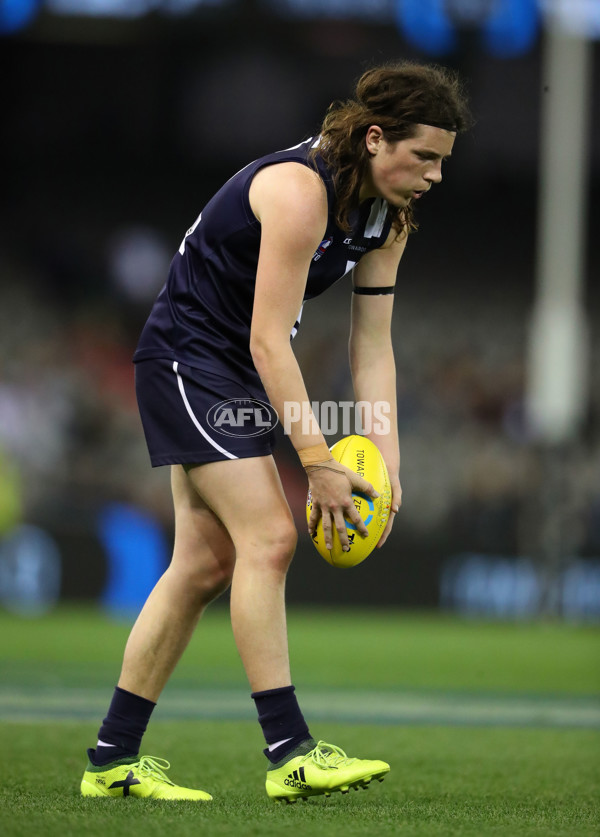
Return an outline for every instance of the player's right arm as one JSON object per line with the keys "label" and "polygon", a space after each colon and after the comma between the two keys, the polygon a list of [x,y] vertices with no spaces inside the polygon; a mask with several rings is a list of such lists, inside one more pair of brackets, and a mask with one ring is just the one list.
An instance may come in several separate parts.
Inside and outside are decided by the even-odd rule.
{"label": "player's right arm", "polygon": [[[252,180],[249,196],[251,207],[261,226],[261,238],[250,339],[251,355],[273,406],[282,419],[285,402],[294,402],[309,406],[305,385],[290,343],[290,335],[302,305],[310,262],[323,237],[327,222],[327,203],[324,185],[316,173],[299,163],[283,163],[261,169]],[[295,422],[291,425],[290,439],[296,450],[323,443],[325,439],[314,420],[309,423]]]}
{"label": "player's right arm", "polygon": [[[290,334],[301,307],[311,260],[323,238],[327,224],[327,198],[324,184],[316,172],[298,163],[283,163],[261,169],[253,179],[249,195],[251,207],[261,226],[261,239],[250,340],[251,354],[270,401],[280,417],[284,416],[286,402],[300,404],[310,421],[298,421],[290,424],[290,439],[297,451],[326,444],[322,433],[313,417],[304,381],[290,342]],[[331,542],[331,522],[332,518],[343,545],[348,545],[344,514],[366,535],[366,529],[352,502],[351,485],[363,491],[373,490],[368,483],[333,461],[334,470],[324,469],[310,470],[308,474],[315,513],[308,530],[315,528],[322,513],[325,540]]]}

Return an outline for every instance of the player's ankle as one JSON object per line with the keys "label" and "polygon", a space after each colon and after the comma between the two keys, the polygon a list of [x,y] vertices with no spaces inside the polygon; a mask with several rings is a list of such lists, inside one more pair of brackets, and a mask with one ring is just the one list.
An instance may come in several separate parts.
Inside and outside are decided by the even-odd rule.
{"label": "player's ankle", "polygon": [[[271,763],[279,762],[302,742],[311,738],[310,733],[297,701],[294,685],[252,693],[257,709],[259,721],[268,747],[264,752]],[[271,744],[279,744],[274,750],[268,750]]]}
{"label": "player's ankle", "polygon": [[272,750],[266,748],[263,752],[272,764],[277,764],[286,761],[291,754],[296,750],[305,742],[315,743],[309,733],[292,737],[279,746]]}
{"label": "player's ankle", "polygon": [[90,761],[95,767],[102,767],[113,762],[122,760],[128,758],[134,758],[139,754],[128,749],[117,747],[98,746],[94,749],[88,749],[87,753]]}

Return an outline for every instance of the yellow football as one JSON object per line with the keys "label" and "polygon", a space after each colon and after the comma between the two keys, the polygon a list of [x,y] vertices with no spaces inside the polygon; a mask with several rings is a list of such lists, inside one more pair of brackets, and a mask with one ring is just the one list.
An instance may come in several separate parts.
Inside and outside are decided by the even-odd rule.
{"label": "yellow football", "polygon": [[[377,446],[366,437],[352,435],[343,438],[331,448],[332,455],[337,461],[346,466],[371,483],[380,496],[375,499],[361,493],[353,492],[353,501],[367,528],[368,534],[365,538],[358,532],[354,524],[346,519],[350,550],[344,553],[336,529],[332,528],[332,550],[326,549],[321,518],[312,537],[313,542],[320,555],[333,566],[340,568],[349,568],[357,565],[366,559],[376,546],[386,526],[389,517],[391,504],[391,489],[387,467]],[[308,521],[312,508],[312,498],[309,490],[306,513]]]}

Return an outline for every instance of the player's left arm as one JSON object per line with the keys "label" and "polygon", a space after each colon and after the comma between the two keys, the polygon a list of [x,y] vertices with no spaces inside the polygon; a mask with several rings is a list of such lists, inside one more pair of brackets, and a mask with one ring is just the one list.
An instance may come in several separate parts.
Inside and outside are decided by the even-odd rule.
{"label": "player's left arm", "polygon": [[396,371],[391,334],[391,328],[394,294],[388,291],[395,287],[399,263],[406,245],[406,234],[399,238],[393,229],[388,239],[382,247],[365,255],[354,269],[353,282],[355,289],[381,289],[388,292],[352,293],[351,326],[349,348],[350,364],[356,401],[365,401],[371,404],[372,426],[366,428],[366,434],[379,448],[387,465],[392,489],[392,513],[378,544],[378,548],[384,544],[391,530],[394,518],[402,502],[402,491],[399,478],[400,456],[397,422]]}

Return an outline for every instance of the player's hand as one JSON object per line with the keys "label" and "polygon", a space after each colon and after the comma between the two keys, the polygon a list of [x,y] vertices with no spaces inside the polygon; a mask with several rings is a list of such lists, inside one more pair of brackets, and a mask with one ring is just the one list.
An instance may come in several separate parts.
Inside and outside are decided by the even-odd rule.
{"label": "player's hand", "polygon": [[402,503],[402,490],[398,476],[394,476],[390,475],[390,480],[392,492],[392,498],[389,518],[386,527],[377,544],[376,548],[381,548],[386,541],[390,533],[397,513]]}
{"label": "player's hand", "polygon": [[332,549],[332,532],[334,526],[338,534],[343,550],[347,552],[350,548],[345,518],[351,521],[363,537],[369,533],[353,502],[352,492],[356,491],[377,499],[379,495],[370,483],[347,467],[331,459],[326,463],[306,468],[312,500],[312,508],[308,524],[308,533],[312,536],[321,517],[326,549]]}

